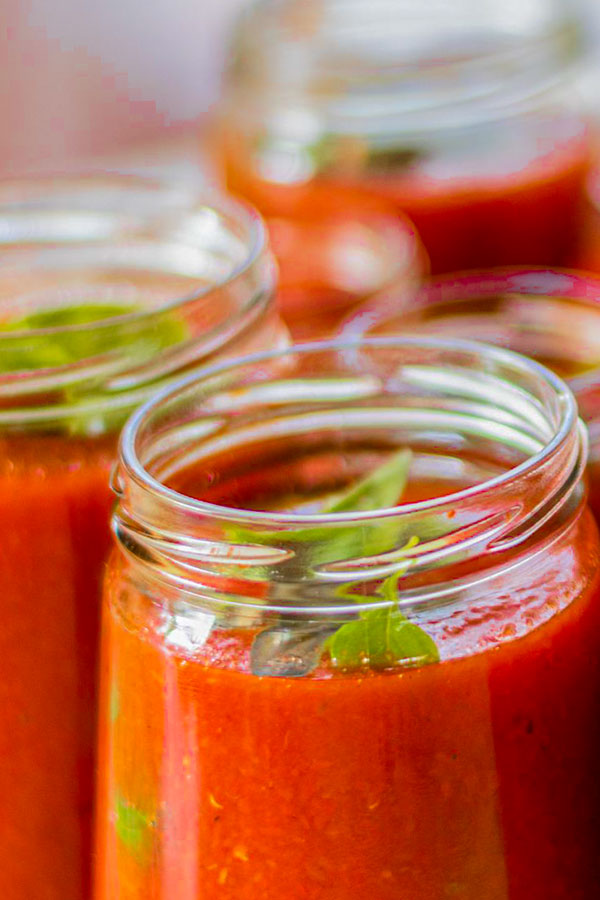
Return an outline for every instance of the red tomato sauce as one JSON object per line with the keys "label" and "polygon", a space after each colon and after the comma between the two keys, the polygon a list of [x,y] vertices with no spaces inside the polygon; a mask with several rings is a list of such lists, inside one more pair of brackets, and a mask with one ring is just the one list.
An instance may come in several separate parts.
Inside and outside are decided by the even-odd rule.
{"label": "red tomato sauce", "polygon": [[111,500],[107,479],[115,450],[115,438],[82,439],[58,435],[25,435],[0,437],[0,583],[2,587],[2,626],[0,630],[0,890],[3,900],[76,900],[89,897],[90,838],[93,785],[99,584],[109,543],[108,519]]}
{"label": "red tomato sauce", "polygon": [[587,180],[587,189],[585,227],[579,255],[576,261],[577,268],[600,274],[600,173],[596,159],[594,168]]}
{"label": "red tomato sauce", "polygon": [[443,662],[416,669],[346,672],[332,668],[326,657],[311,675],[298,678],[257,677],[249,673],[249,648],[256,629],[215,629],[199,649],[186,649],[158,603],[152,608],[129,582],[125,563],[114,556],[108,579],[102,671],[105,716],[101,731],[97,900],[354,900],[357,896],[381,900],[557,900],[594,898],[600,872],[598,811],[600,807],[600,590],[597,535],[591,515],[585,510],[573,525],[569,542],[545,547],[542,579],[530,568],[524,583],[512,584],[500,598],[484,598],[450,619],[434,609],[429,615]]}
{"label": "red tomato sauce", "polygon": [[278,308],[295,340],[307,340],[334,334],[342,321],[355,307],[392,284],[407,297],[415,292],[428,268],[428,261],[412,224],[398,214],[397,205],[375,196],[353,196],[353,191],[347,191],[342,204],[331,204],[327,195],[313,195],[309,212],[297,213],[292,217],[272,217],[267,221],[272,247],[279,263]]}
{"label": "red tomato sauce", "polygon": [[325,201],[338,213],[360,197],[385,199],[413,222],[428,254],[433,274],[467,269],[516,264],[561,266],[577,264],[586,217],[585,187],[592,160],[591,139],[587,133],[557,143],[554,150],[533,157],[519,169],[498,173],[438,177],[419,170],[345,177],[342,170],[330,175],[324,174],[299,185],[277,185],[261,179],[250,170],[236,147],[225,147],[227,187],[247,198],[267,217],[309,215],[312,207],[322,208]]}

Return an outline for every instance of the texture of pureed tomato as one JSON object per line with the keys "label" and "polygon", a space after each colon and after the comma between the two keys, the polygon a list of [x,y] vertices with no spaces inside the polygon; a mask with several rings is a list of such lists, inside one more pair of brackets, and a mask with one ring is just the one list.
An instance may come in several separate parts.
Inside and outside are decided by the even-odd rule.
{"label": "texture of pureed tomato", "polygon": [[555,149],[532,159],[518,168],[496,174],[469,176],[469,172],[438,178],[417,172],[368,174],[346,177],[343,172],[334,171],[297,185],[278,185],[261,179],[251,171],[237,146],[224,147],[227,186],[230,190],[247,198],[266,216],[308,215],[313,206],[321,208],[325,200],[338,214],[347,204],[352,208],[362,193],[366,202],[378,197],[394,205],[413,222],[428,254],[433,273],[492,266],[519,264],[562,266],[576,264],[580,258],[580,245],[587,217],[585,191],[592,158],[592,138],[585,133],[557,143]]}
{"label": "texture of pureed tomato", "polygon": [[491,595],[450,616],[435,608],[418,621],[435,639],[443,661],[417,669],[344,672],[333,668],[326,657],[311,675],[298,678],[257,677],[249,672],[249,651],[255,629],[215,630],[199,650],[184,649],[167,629],[160,593],[151,600],[136,591],[125,561],[113,556],[107,580],[102,664],[104,724],[101,737],[97,900],[349,900],[358,896],[382,900],[482,900],[593,900],[600,873],[598,811],[600,800],[600,596],[598,540],[594,521],[584,508],[561,539],[544,544],[517,577]]}
{"label": "texture of pureed tomato", "polygon": [[0,583],[2,587],[2,625],[0,632],[0,892],[4,900],[59,900],[89,897],[95,729],[97,648],[100,584],[109,544],[108,522],[111,499],[107,478],[116,449],[116,437],[78,438],[64,434],[23,434],[0,437]]}

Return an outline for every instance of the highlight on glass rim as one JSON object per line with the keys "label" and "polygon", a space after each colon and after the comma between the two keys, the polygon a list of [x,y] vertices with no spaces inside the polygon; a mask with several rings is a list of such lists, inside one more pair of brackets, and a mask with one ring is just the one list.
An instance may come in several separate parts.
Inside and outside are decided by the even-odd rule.
{"label": "highlight on glass rim", "polygon": [[156,1],[141,11],[129,0],[88,9],[72,0],[56,4],[6,2],[0,166],[0,900],[576,900],[599,900],[600,888],[600,18],[596,0],[228,0],[223,4]]}

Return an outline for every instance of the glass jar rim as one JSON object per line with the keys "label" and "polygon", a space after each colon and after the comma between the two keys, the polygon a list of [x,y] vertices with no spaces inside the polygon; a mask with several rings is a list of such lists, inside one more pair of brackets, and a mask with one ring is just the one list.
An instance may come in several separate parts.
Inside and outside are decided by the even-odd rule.
{"label": "glass jar rim", "polygon": [[[473,22],[473,10],[459,10],[464,35],[456,28],[457,14],[448,17],[444,8],[438,11],[440,23],[418,2],[409,13],[391,0],[364,22],[360,4],[349,0],[307,3],[258,0],[241,13],[232,41],[232,59],[225,85],[225,109],[241,122],[260,121],[263,128],[287,142],[310,146],[325,137],[344,140],[359,135],[373,140],[374,146],[391,147],[395,139],[435,141],[435,135],[444,131],[446,141],[453,132],[511,119],[539,109],[567,82],[584,48],[581,25],[564,2],[553,16],[531,3],[531,13],[516,17],[514,8],[501,23],[499,13],[489,22]],[[429,46],[420,33],[404,47],[392,37],[405,34],[408,26],[432,33]],[[503,39],[494,44],[490,37],[495,27]],[[445,39],[448,52],[440,48]],[[240,104],[240,93],[247,102]]]}
{"label": "glass jar rim", "polygon": [[[0,377],[0,427],[63,427],[65,422],[81,431],[79,423],[117,422],[153,388],[222,351],[270,315],[276,280],[276,268],[264,222],[251,206],[186,178],[99,172],[0,180],[0,249],[3,265],[0,280],[2,313],[8,327],[0,329],[0,352],[7,361]],[[82,315],[60,315],[74,303]]]}
{"label": "glass jar rim", "polygon": [[[268,246],[268,234],[261,216],[251,205],[240,198],[234,198],[205,185],[195,185],[192,198],[189,193],[189,183],[179,179],[123,172],[92,171],[74,174],[38,175],[0,179],[0,228],[5,211],[17,212],[38,207],[51,210],[54,188],[77,190],[92,185],[104,192],[108,184],[114,184],[120,192],[134,186],[148,191],[179,195],[180,200],[187,199],[186,211],[204,207],[241,223],[248,235],[248,246],[243,259],[233,263],[227,275],[196,290],[185,292],[182,296],[153,307],[108,317],[90,322],[10,331],[11,339],[23,336],[51,336],[60,333],[79,333],[100,328],[112,328],[118,323],[144,323],[167,311],[173,311],[199,299],[217,289],[231,283],[252,266]],[[96,240],[61,242],[49,248],[49,238],[34,241],[37,252],[50,258],[55,254],[76,253],[82,249],[93,247]],[[138,226],[116,234],[113,238],[142,236],[143,228],[153,217],[141,212]],[[0,236],[0,248],[13,241],[7,240],[11,229],[7,225],[7,233]],[[20,253],[13,250],[8,259],[19,267]],[[15,199],[8,201],[2,195],[13,188],[17,193]],[[32,197],[19,200],[18,193],[32,189]],[[0,329],[0,344],[6,336]]]}
{"label": "glass jar rim", "polygon": [[[462,292],[466,290],[464,300],[488,296],[496,291],[519,294],[526,301],[534,302],[537,295],[567,302],[575,301],[589,308],[596,308],[600,316],[600,279],[592,274],[566,269],[530,266],[526,268],[506,267],[495,270],[477,270],[463,274],[437,277],[422,287],[420,292],[426,306],[447,302],[449,298],[443,296],[446,288]],[[591,383],[600,380],[600,364],[579,375],[565,376],[564,380],[575,394],[584,389]]]}
{"label": "glass jar rim", "polygon": [[[113,478],[113,487],[117,496],[122,496],[124,485],[129,480],[165,503],[191,513],[208,515],[227,521],[294,529],[300,527],[345,523],[349,524],[433,510],[437,507],[453,505],[503,487],[541,466],[578,431],[585,459],[587,448],[585,433],[579,420],[576,402],[570,390],[558,376],[541,364],[508,350],[479,342],[457,339],[447,340],[420,336],[416,337],[396,336],[392,337],[373,337],[357,340],[338,339],[295,345],[286,349],[250,355],[209,367],[186,377],[158,392],[131,415],[120,436],[120,459]],[[350,511],[327,513],[286,513],[243,509],[221,505],[197,499],[181,493],[154,477],[144,464],[138,451],[140,434],[164,403],[174,402],[216,376],[243,370],[246,366],[273,361],[295,354],[307,354],[327,350],[349,352],[363,348],[386,349],[401,347],[464,352],[501,364],[512,366],[515,372],[535,374],[552,393],[561,407],[560,422],[554,433],[541,449],[517,465],[492,478],[444,496],[366,511]],[[576,465],[581,475],[581,452]]]}
{"label": "glass jar rim", "polygon": [[[505,266],[495,268],[470,270],[438,275],[427,280],[411,299],[410,309],[405,307],[394,288],[384,290],[349,315],[340,327],[339,336],[348,339],[363,337],[385,326],[386,322],[393,321],[405,312],[411,314],[433,310],[451,304],[491,298],[503,294],[519,295],[525,303],[537,303],[539,297],[570,303],[576,302],[584,308],[600,312],[600,277],[592,273],[544,266]],[[564,376],[564,380],[576,396],[600,382],[600,359],[598,365],[588,366],[583,373]]]}

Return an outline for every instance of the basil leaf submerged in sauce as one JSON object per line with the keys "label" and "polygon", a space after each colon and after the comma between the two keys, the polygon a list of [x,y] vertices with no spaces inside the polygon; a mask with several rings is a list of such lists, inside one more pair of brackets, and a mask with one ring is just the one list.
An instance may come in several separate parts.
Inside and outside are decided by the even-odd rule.
{"label": "basil leaf submerged in sauce", "polygon": [[152,834],[156,827],[156,819],[152,816],[141,811],[133,804],[125,800],[122,796],[118,795],[115,804],[115,830],[120,841],[129,851],[137,855],[143,854],[148,851],[152,840]]}

